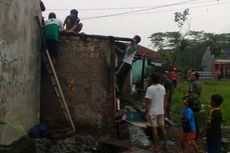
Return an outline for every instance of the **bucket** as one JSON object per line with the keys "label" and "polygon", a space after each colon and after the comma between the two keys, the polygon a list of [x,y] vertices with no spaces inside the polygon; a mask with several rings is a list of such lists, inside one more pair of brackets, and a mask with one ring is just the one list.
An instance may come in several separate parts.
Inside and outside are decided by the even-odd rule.
{"label": "bucket", "polygon": [[127,120],[130,121],[143,121],[144,119],[142,114],[137,112],[128,112],[127,115]]}

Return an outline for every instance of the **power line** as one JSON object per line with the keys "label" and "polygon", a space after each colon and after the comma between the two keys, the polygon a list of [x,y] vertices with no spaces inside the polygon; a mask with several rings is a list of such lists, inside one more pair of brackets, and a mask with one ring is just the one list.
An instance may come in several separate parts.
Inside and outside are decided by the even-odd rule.
{"label": "power line", "polygon": [[107,17],[116,16],[124,15],[133,13],[146,11],[155,9],[167,7],[171,6],[175,6],[187,3],[193,1],[197,1],[195,0],[188,0],[190,1],[185,1],[176,3],[168,4],[154,7],[143,9],[132,11],[123,12],[119,13],[112,14],[99,16],[84,18],[81,20],[85,20],[99,18],[103,18]]}
{"label": "power line", "polygon": [[[160,8],[168,7],[170,5],[170,6],[179,5],[179,3],[175,3],[173,4],[169,4],[155,7],[156,8],[151,8],[139,10],[134,11],[124,12],[113,14],[104,15],[100,16],[89,17],[83,18],[80,20],[85,20],[101,18],[110,17],[125,15],[127,16],[134,15],[148,14],[152,14],[166,12],[175,11],[184,9],[186,8],[180,8],[168,10],[157,11],[151,12],[143,12],[145,11],[152,10]],[[203,5],[199,6],[195,6],[185,7],[191,9],[196,8],[200,8],[210,6],[226,4],[230,4],[230,2],[217,2],[219,3],[211,4]],[[200,2],[198,3],[204,3],[216,1],[217,0],[209,0]],[[183,1],[185,2],[181,2],[181,3],[185,3],[189,1]],[[192,3],[188,3],[189,5]],[[192,0],[194,1],[196,0]]]}
{"label": "power line", "polygon": [[[138,10],[125,12],[111,14],[99,16],[90,17],[82,18],[82,20],[96,19],[100,18],[111,17],[116,16],[127,15],[131,15],[144,14],[151,13],[149,12],[143,12],[146,11],[153,10],[155,9],[162,8],[166,7],[179,5],[184,4],[190,1],[185,1],[183,2],[182,2],[171,4],[164,5],[150,8]],[[198,8],[217,5],[223,4],[226,4],[230,3],[230,2],[222,2],[224,3],[219,2],[214,4],[209,4],[200,6],[188,7],[191,8]],[[174,11],[172,10],[166,10],[168,11],[163,11],[153,12],[156,13],[161,12]],[[206,2],[215,1],[217,0],[208,0],[204,2]],[[203,2],[205,1],[201,2],[199,3],[205,3]],[[179,9],[174,9],[177,10]],[[194,1],[196,0],[192,0]],[[141,12],[143,13],[140,13]]]}
{"label": "power line", "polygon": [[[83,11],[96,11],[111,10],[120,10],[133,9],[146,8],[153,7],[153,6],[139,6],[137,7],[128,7],[114,8],[90,8],[82,9],[78,9],[76,10]],[[72,8],[56,9],[51,8],[49,9],[45,9],[47,10],[51,11],[49,10],[60,11],[65,11],[73,9]],[[154,8],[155,7],[157,6],[154,6]]]}
{"label": "power line", "polygon": [[[121,7],[117,8],[119,7],[115,8],[92,8],[78,9],[80,11],[94,11],[109,10],[121,10],[134,9],[149,8],[161,7],[165,5],[159,5],[161,6],[157,5],[159,6],[153,5],[147,5],[149,6],[145,6],[129,7]],[[171,6],[176,5],[187,3],[194,1],[198,1],[196,0],[187,0],[189,1],[180,2],[172,4],[167,4]],[[66,8],[62,9],[58,9],[52,8],[54,9],[49,8],[51,9],[45,9],[47,10],[65,11],[70,10],[73,8],[69,9]],[[166,6],[167,8],[167,5]]]}
{"label": "power line", "polygon": [[229,4],[230,4],[230,2],[223,2],[225,3],[211,4],[204,5],[198,6],[192,6],[184,8],[180,8],[168,10],[157,11],[151,12],[136,13],[130,14],[126,14],[129,15],[134,15],[149,14],[153,14],[157,13],[168,12],[180,10],[187,9],[185,8],[193,9],[205,7],[218,5]]}
{"label": "power line", "polygon": [[[147,5],[149,6],[144,6],[128,7],[124,7],[108,8],[91,8],[77,9],[80,11],[101,11],[106,10],[104,11],[109,10],[119,10],[136,9],[147,8],[158,7],[160,6],[152,5]],[[189,3],[189,1],[185,4],[197,4],[202,3],[215,2],[213,1],[217,2],[217,0],[210,0],[202,1],[194,2],[198,0],[193,0],[195,1],[190,1]],[[61,9],[54,8],[50,8],[45,10],[52,11],[68,11],[72,9],[73,8],[59,8]]]}

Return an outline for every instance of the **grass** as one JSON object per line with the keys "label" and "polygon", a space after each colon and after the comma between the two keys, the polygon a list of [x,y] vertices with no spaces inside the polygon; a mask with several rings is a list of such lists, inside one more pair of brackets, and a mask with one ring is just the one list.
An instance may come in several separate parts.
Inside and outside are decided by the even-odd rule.
{"label": "grass", "polygon": [[[201,93],[202,111],[201,109],[200,118],[202,124],[203,122],[203,126],[207,121],[207,117],[209,114],[210,108],[209,104],[211,95],[215,94],[219,94],[223,96],[224,100],[223,105],[222,103],[221,107],[223,114],[224,122],[229,125],[230,123],[230,93],[229,95],[230,89],[230,80],[223,80],[219,81],[215,80],[200,80],[202,90]],[[183,108],[182,101],[183,96],[185,96],[186,95],[189,84],[188,82],[184,81],[179,81],[178,84],[177,88],[174,90],[173,99],[172,97],[173,107],[172,106],[173,120],[175,121],[179,121],[181,110]]]}
{"label": "grass", "polygon": [[[209,104],[211,95],[216,94],[221,94],[224,99],[224,101],[221,107],[223,115],[224,122],[230,126],[230,80],[223,80],[219,81],[215,80],[200,80],[201,86],[201,95],[202,109],[200,113],[201,126],[205,126],[207,122],[207,118],[209,114],[210,108]],[[175,122],[179,123],[182,108],[183,108],[182,98],[187,94],[187,89],[188,91],[189,84],[187,81],[183,81],[179,80],[178,83],[177,88],[173,90],[172,105],[172,118]],[[140,92],[138,93],[131,94],[131,95],[127,94],[124,98],[131,102],[132,102],[132,106],[137,107],[135,108],[143,109],[144,96],[144,92]]]}
{"label": "grass", "polygon": [[[202,129],[205,127],[208,120],[209,113],[211,108],[210,107],[209,102],[210,104],[210,97],[214,94],[219,94],[223,97],[224,101],[222,105],[221,104],[221,109],[223,114],[223,118],[226,126],[225,125],[222,129],[223,136],[229,141],[230,141],[230,134],[229,130],[230,126],[230,80],[223,80],[219,81],[215,80],[200,80],[201,86],[201,96],[202,108],[199,115],[199,119],[200,129]],[[180,123],[181,111],[183,107],[182,99],[187,93],[188,88],[190,84],[186,81],[180,81],[179,79],[177,88],[173,90],[172,105],[172,120],[176,123]],[[143,109],[144,96],[144,92],[140,92],[142,93],[136,93],[128,96],[124,98],[129,100],[128,101],[132,102],[132,105],[138,108]],[[169,132],[168,131],[169,137],[174,137],[170,135],[175,135],[175,129],[174,129]],[[225,150],[229,150],[230,146],[230,144],[225,142],[224,147]]]}

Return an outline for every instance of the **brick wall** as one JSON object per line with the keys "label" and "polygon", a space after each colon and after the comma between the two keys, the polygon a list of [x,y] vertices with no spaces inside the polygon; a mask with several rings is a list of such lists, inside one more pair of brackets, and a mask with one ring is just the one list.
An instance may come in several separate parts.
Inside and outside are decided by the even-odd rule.
{"label": "brick wall", "polygon": [[[115,69],[114,64],[114,52],[111,43],[104,37],[96,36],[80,35],[62,34],[61,38],[57,64],[55,66],[57,73],[72,116],[77,130],[81,127],[87,127],[87,129],[97,129],[110,130],[113,125],[113,115],[114,109],[113,105],[114,81],[114,73]],[[61,127],[66,124],[64,116],[54,92],[47,74],[43,72],[42,79],[41,110],[41,115],[42,121],[54,127]]]}

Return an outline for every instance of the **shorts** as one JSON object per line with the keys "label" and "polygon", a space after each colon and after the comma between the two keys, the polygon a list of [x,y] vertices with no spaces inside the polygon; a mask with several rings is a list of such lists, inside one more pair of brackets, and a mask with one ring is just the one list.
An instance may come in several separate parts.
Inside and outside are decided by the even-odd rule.
{"label": "shorts", "polygon": [[164,119],[164,115],[162,114],[160,115],[149,115],[148,118],[149,122],[151,127],[158,127],[166,125],[165,124]]}
{"label": "shorts", "polygon": [[48,50],[51,57],[57,58],[58,46],[58,41],[51,39],[50,39],[46,41]]}
{"label": "shorts", "polygon": [[196,136],[196,132],[187,132],[189,133],[182,132],[181,136],[180,137],[180,144],[187,144],[185,143],[191,144],[192,140],[193,142]]}

